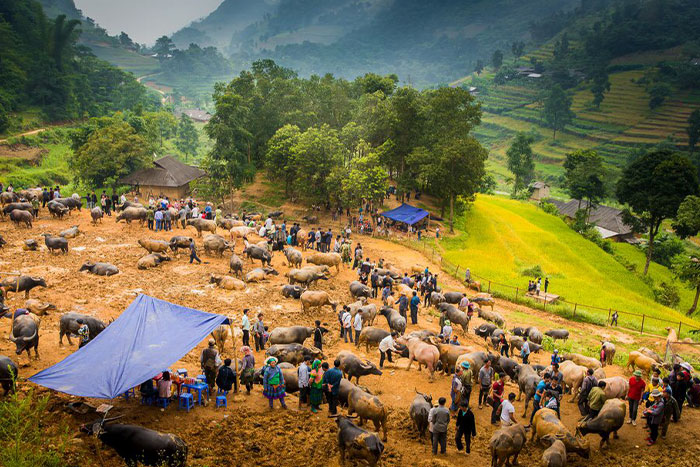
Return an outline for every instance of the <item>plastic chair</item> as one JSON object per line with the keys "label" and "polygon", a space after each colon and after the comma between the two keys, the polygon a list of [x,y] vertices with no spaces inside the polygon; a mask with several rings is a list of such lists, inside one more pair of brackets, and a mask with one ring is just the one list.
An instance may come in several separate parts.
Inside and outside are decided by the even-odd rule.
{"label": "plastic chair", "polygon": [[169,399],[168,398],[164,398],[158,397],[156,403],[156,405],[163,408],[167,408],[169,403]]}
{"label": "plastic chair", "polygon": [[226,407],[227,409],[227,397],[224,395],[218,395],[216,398],[216,408],[222,407]]}
{"label": "plastic chair", "polygon": [[179,398],[179,404],[178,409],[186,409],[189,413],[190,409],[194,408],[194,398],[192,394],[190,393],[182,393]]}

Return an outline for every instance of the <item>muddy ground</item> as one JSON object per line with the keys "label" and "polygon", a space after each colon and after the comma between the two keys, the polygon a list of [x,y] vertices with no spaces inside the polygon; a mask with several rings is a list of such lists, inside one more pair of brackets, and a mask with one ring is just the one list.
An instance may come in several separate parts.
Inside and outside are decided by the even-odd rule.
{"label": "muddy ground", "polygon": [[[32,230],[18,229],[6,221],[0,223],[0,232],[8,243],[0,252],[0,271],[15,271],[44,277],[50,287],[31,291],[31,297],[54,303],[58,310],[42,319],[39,361],[15,356],[13,343],[6,339],[0,340],[0,353],[19,361],[21,381],[76,351],[78,343],[58,345],[58,320],[61,312],[80,311],[107,321],[118,316],[140,292],[186,306],[240,318],[243,308],[264,312],[269,329],[286,324],[311,325],[316,318],[333,331],[325,338],[324,351],[330,360],[341,350],[349,350],[378,364],[378,350],[368,352],[338,340],[337,316],[328,308],[303,315],[298,301],[283,298],[279,292],[287,268],[283,254],[275,253],[272,264],[281,274],[266,283],[251,285],[243,292],[217,290],[207,282],[210,273],[228,273],[228,258],[207,257],[200,251],[204,263],[190,265],[184,255],[153,270],[138,271],[135,263],[146,252],[136,244],[139,238],[169,239],[173,235],[183,234],[183,230],[155,233],[135,223],[129,226],[106,217],[102,223],[92,227],[87,209],[61,220],[52,220],[42,211]],[[324,410],[316,415],[297,410],[297,396],[288,397],[290,411],[269,410],[258,386],[251,395],[231,394],[228,409],[198,407],[188,414],[171,405],[167,410],[140,406],[138,401],[115,400],[112,413],[124,415],[124,421],[180,435],[189,445],[189,466],[223,465],[338,465],[335,425]],[[431,383],[426,372],[406,371],[406,358],[385,366],[384,375],[364,377],[360,380],[390,408],[389,435],[382,465],[489,465],[488,441],[495,428],[489,424],[490,410],[475,407],[476,393],[472,397],[478,433],[469,456],[455,452],[453,426],[449,427],[447,456],[431,457],[429,443],[419,440],[408,417],[408,409],[416,390],[449,398],[450,377],[439,376]],[[681,423],[671,425],[669,438],[650,448],[644,444],[645,434],[640,426],[625,425],[610,448],[600,453],[596,435],[587,436],[593,448],[589,461],[571,455],[569,465],[642,465],[697,465],[700,412],[686,408]],[[519,325],[569,328],[574,339],[593,349],[602,337],[631,345],[645,345],[662,351],[661,340],[567,321],[545,313],[499,300],[495,309],[506,317],[508,328]],[[80,399],[36,387],[41,394],[50,394],[50,423],[68,427],[72,437],[66,457],[66,465],[122,465],[114,451],[79,433],[79,425],[90,419],[66,413],[64,403]],[[417,252],[383,240],[355,236],[371,259],[382,257],[404,270],[417,263],[438,269]],[[41,233],[55,233],[77,224],[85,234],[69,241],[69,254],[51,254],[44,248]],[[356,277],[354,272],[344,268],[339,274],[315,287],[329,292],[340,303],[351,302],[347,284]],[[76,271],[86,260],[112,262],[122,271],[113,277],[100,277]],[[191,374],[197,374],[203,342],[170,368],[188,368]],[[408,331],[419,329],[439,330],[434,310],[420,309],[419,326],[408,326]],[[543,448],[529,443],[520,458],[522,465],[539,465]],[[579,417],[576,406],[565,397],[561,414],[566,425],[572,429]],[[35,238],[42,246],[38,252],[22,251],[24,239]],[[464,290],[457,282],[443,274],[440,282],[445,290]],[[474,335],[460,336],[463,345],[483,346],[483,341]],[[13,309],[24,305],[24,294],[11,294],[8,303]],[[608,376],[626,374],[621,367],[607,367]],[[534,355],[535,363],[548,363],[550,354]],[[7,336],[10,321],[0,321],[0,332]],[[30,383],[20,382],[21,392],[35,386]],[[517,386],[509,382],[505,392],[517,391]],[[379,326],[388,329],[385,318],[378,317]],[[255,356],[259,367],[264,357],[262,351]],[[516,409],[522,415],[523,402],[516,402]],[[185,234],[197,235],[191,226]],[[95,405],[103,401],[87,400]],[[240,241],[235,251],[243,249]]]}

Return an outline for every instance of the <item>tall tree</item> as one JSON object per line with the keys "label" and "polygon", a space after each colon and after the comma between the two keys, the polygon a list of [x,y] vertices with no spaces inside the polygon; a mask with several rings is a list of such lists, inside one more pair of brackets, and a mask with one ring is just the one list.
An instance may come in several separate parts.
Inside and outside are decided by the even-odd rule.
{"label": "tall tree", "polygon": [[523,55],[525,46],[525,43],[521,41],[514,41],[511,46],[511,50],[513,55],[516,60],[521,56]]}
{"label": "tall tree", "polygon": [[51,35],[52,39],[50,43],[50,51],[56,65],[59,70],[63,70],[65,52],[69,48],[76,42],[79,31],[75,29],[80,25],[80,21],[76,19],[66,21],[66,15],[63,14],[56,17],[51,27]]}
{"label": "tall tree", "polygon": [[292,162],[297,172],[297,176],[294,181],[293,188],[295,193],[310,202],[317,203],[326,203],[329,198],[330,188],[327,183],[327,179],[334,168],[342,164],[344,148],[338,136],[338,132],[327,125],[323,125],[319,128],[313,127],[300,134],[296,143],[292,149]]}
{"label": "tall tree", "polygon": [[172,40],[167,36],[163,35],[157,39],[153,48],[153,51],[158,54],[158,58],[162,61],[164,59],[174,51],[176,47]]}
{"label": "tall tree", "polygon": [[610,91],[611,85],[606,66],[601,66],[593,73],[592,78],[591,92],[593,95],[593,104],[595,108],[599,108],[604,99],[606,92]]}
{"label": "tall tree", "polygon": [[341,183],[342,189],[341,198],[346,206],[359,206],[363,200],[369,200],[373,202],[381,202],[386,192],[388,186],[386,172],[381,165],[378,155],[374,153],[371,153],[366,156],[356,158],[351,161],[349,170]]}
{"label": "tall tree", "polygon": [[145,132],[154,150],[157,148],[162,149],[163,145],[163,140],[175,136],[178,128],[178,122],[172,113],[165,111],[159,111],[157,112],[148,112],[144,114],[143,119]]}
{"label": "tall tree", "polygon": [[567,154],[564,164],[566,181],[565,186],[568,193],[572,198],[579,200],[579,209],[581,209],[581,200],[588,200],[588,205],[586,211],[586,222],[588,219],[592,206],[598,203],[604,198],[606,193],[604,181],[605,171],[603,164],[603,158],[594,150],[579,150],[574,152]]}
{"label": "tall tree", "polygon": [[187,115],[183,113],[179,121],[177,131],[177,138],[175,142],[176,147],[185,155],[185,160],[187,161],[188,156],[192,156],[196,155],[199,144],[199,136],[193,122]]}
{"label": "tall tree", "polygon": [[268,142],[265,163],[265,165],[271,176],[279,179],[283,179],[285,184],[285,195],[291,194],[291,186],[297,175],[295,166],[292,162],[294,148],[299,140],[300,130],[296,125],[285,125],[278,130]]}
{"label": "tall tree", "polygon": [[684,255],[678,255],[672,259],[672,269],[676,277],[687,284],[691,288],[695,288],[695,296],[691,308],[685,313],[689,316],[693,315],[697,309],[698,302],[700,297],[700,259],[696,257],[688,257]]}
{"label": "tall tree", "polygon": [[655,238],[663,221],[676,215],[680,205],[687,196],[698,194],[698,178],[695,168],[688,158],[669,150],[659,150],[650,152],[631,162],[624,170],[617,184],[616,193],[618,199],[621,203],[628,204],[638,217],[648,232],[649,237],[644,275],[648,273]]}
{"label": "tall tree", "polygon": [[672,226],[677,235],[683,239],[697,235],[700,231],[700,197],[696,196],[688,196],[683,200],[678,209],[677,214]]}
{"label": "tall tree", "polygon": [[483,60],[479,59],[476,62],[474,70],[478,76],[479,75],[480,75],[484,68],[484,64]]}
{"label": "tall tree", "polygon": [[572,100],[565,92],[559,84],[554,84],[551,88],[544,101],[543,115],[546,123],[549,128],[553,129],[553,139],[556,139],[556,132],[565,128],[566,125],[570,123],[575,115],[571,110]]}
{"label": "tall tree", "polygon": [[694,153],[695,147],[700,139],[700,109],[695,109],[690,115],[688,119],[688,125],[686,129],[688,135],[689,141],[689,148],[692,155]]}
{"label": "tall tree", "polygon": [[507,164],[508,168],[514,176],[513,191],[512,196],[516,197],[519,190],[524,189],[534,177],[534,169],[535,169],[531,144],[535,141],[532,137],[520,131],[509,148],[506,153],[507,157]]}
{"label": "tall tree", "polygon": [[502,51],[498,49],[497,50],[493,52],[491,61],[493,68],[497,70],[498,69],[500,68],[503,62],[503,58],[504,56]]}

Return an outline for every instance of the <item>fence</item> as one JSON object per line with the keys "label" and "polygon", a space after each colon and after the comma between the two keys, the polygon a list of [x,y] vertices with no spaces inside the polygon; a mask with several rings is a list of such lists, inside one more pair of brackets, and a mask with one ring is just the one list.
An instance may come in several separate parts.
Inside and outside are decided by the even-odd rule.
{"label": "fence", "polygon": [[[606,326],[611,324],[613,313],[618,312],[617,326],[644,333],[666,337],[665,328],[677,328],[679,338],[684,331],[689,334],[691,330],[695,332],[700,332],[700,327],[679,320],[675,321],[655,317],[644,314],[618,310],[612,307],[605,308],[570,301],[560,298],[554,303],[540,302],[526,296],[527,289],[498,282],[478,275],[470,271],[471,278],[481,281],[481,290],[503,299],[518,303],[526,304],[530,307],[553,313],[577,321],[582,321],[601,326]],[[390,239],[418,251],[434,262],[440,264],[442,270],[462,282],[467,268],[456,265],[445,259],[433,248],[424,243],[415,241]]]}

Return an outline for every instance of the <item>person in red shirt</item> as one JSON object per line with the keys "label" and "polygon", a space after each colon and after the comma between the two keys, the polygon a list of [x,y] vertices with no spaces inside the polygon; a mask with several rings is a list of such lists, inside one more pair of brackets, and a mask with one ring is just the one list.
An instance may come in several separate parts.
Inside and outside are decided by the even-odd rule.
{"label": "person in red shirt", "polygon": [[640,370],[635,370],[633,376],[629,381],[629,389],[627,398],[629,402],[629,415],[630,417],[627,423],[636,426],[637,411],[647,384],[642,378],[642,374]]}
{"label": "person in red shirt", "polygon": [[498,380],[493,383],[491,392],[492,402],[491,424],[497,425],[499,421],[498,409],[501,403],[502,403],[505,384],[505,373],[501,373]]}

